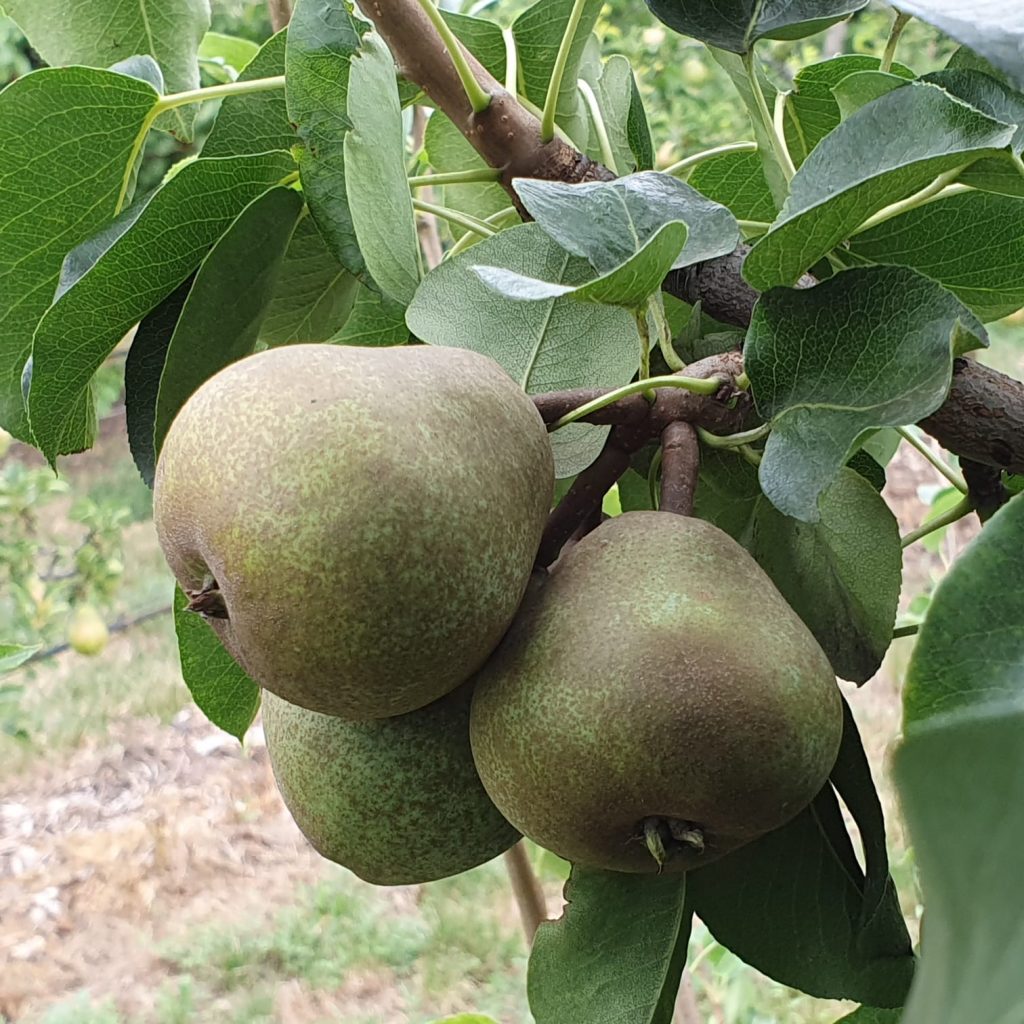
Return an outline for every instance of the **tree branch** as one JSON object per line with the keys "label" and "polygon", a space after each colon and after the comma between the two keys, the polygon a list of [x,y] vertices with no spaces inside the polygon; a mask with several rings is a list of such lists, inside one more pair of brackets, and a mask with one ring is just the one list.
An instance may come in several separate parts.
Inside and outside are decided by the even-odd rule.
{"label": "tree branch", "polygon": [[267,6],[273,30],[275,33],[281,30],[289,23],[292,13],[290,0],[267,0]]}
{"label": "tree branch", "polygon": [[[544,145],[540,135],[540,123],[467,51],[474,77],[493,98],[487,111],[474,115],[444,44],[416,0],[368,0],[363,8],[387,43],[403,74],[422,88],[433,102],[454,122],[487,163],[501,172],[500,180],[521,215],[528,218],[511,184],[516,176],[573,182],[614,179],[614,174],[557,138]],[[1024,383],[968,360],[958,360],[946,404],[919,424],[950,451],[980,464],[1024,474]],[[747,328],[758,293],[742,278],[741,269],[748,247],[741,245],[733,253],[669,274],[663,288],[690,303],[700,300],[704,311],[721,322]],[[800,284],[808,287],[814,280],[805,275]]]}

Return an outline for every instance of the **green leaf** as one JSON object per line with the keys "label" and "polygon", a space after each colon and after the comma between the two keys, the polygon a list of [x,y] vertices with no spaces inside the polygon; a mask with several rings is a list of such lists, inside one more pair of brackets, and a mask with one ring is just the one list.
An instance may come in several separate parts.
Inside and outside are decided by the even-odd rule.
{"label": "green leaf", "polygon": [[197,54],[200,60],[218,63],[234,70],[236,74],[242,72],[260,50],[260,45],[254,41],[236,36],[217,32],[207,31],[201,40]]}
{"label": "green leaf", "polygon": [[[536,106],[543,107],[561,40],[570,18],[575,0],[539,0],[517,17],[512,26],[519,59],[519,74],[524,94]],[[556,109],[556,122],[568,130],[573,119],[579,116],[580,102],[576,84],[584,51],[603,4],[600,0],[586,0],[565,68]]]}
{"label": "green leaf", "polygon": [[527,210],[552,238],[572,254],[587,258],[601,275],[616,269],[640,252],[665,226],[677,222],[687,225],[686,242],[669,265],[674,269],[711,259],[731,252],[739,239],[734,218],[724,206],[711,201],[690,186],[664,173],[638,172],[609,182],[591,182],[573,185],[551,181],[516,179],[513,185]]}
{"label": "green leaf", "polygon": [[[6,13],[20,26],[42,59],[51,65],[83,65],[105,68],[134,56],[149,54],[159,63],[168,94],[199,88],[197,51],[211,19],[207,0],[61,0],[59,7],[36,0],[3,0]],[[184,141],[191,141],[196,107],[191,105],[171,110],[158,119],[157,125],[173,132]]]}
{"label": "green leaf", "polygon": [[981,71],[964,68],[948,68],[924,76],[922,81],[934,83],[965,102],[1004,123],[1017,125],[1017,130],[1010,144],[1011,150],[1018,154],[1024,151],[1024,95],[990,75]]}
{"label": "green leaf", "polygon": [[[529,394],[576,387],[615,387],[630,381],[639,364],[639,341],[635,323],[627,312],[615,308],[581,304],[564,297],[529,303],[507,299],[491,291],[470,268],[480,262],[570,285],[589,280],[594,271],[584,259],[569,255],[535,223],[508,229],[441,264],[424,278],[406,315],[408,327],[426,343],[466,347],[494,358]],[[576,430],[569,427],[552,434],[558,477],[571,476],[586,467],[601,449],[608,429],[582,425]]]}
{"label": "green leaf", "polygon": [[52,300],[65,254],[99,230],[115,213],[121,187],[142,123],[158,98],[154,89],[141,81],[110,71],[76,68],[39,70],[14,81],[0,93],[0,232],[4,238],[0,254],[0,425],[22,441],[32,441],[20,386],[23,369],[31,353],[33,331]]}
{"label": "green leaf", "polygon": [[[488,165],[450,119],[440,111],[435,111],[429,118],[424,136],[424,148],[429,163],[436,173],[466,170],[486,169]],[[508,207],[512,201],[503,187],[496,183],[473,183],[444,186],[441,190],[441,200],[446,206],[469,214],[480,219],[485,219]],[[451,223],[448,227],[454,238],[460,239],[466,230]]]}
{"label": "green leaf", "polygon": [[374,31],[364,35],[357,59],[353,60],[348,89],[348,115],[352,126],[344,138],[345,183],[350,212],[358,243],[368,270],[385,294],[404,305],[410,303],[419,281],[419,245],[409,187],[404,166],[405,150],[401,108],[395,79],[393,58],[381,38]]}
{"label": "green leaf", "polygon": [[[621,55],[612,55],[601,67],[600,77],[592,89],[599,108],[607,135],[612,158],[609,169],[614,173],[621,175],[633,172],[637,167],[631,146],[628,131],[628,123],[634,100],[633,95],[634,79],[629,61]],[[598,162],[605,162],[592,112],[587,105],[587,116],[590,122],[587,154]]]}
{"label": "green leaf", "polygon": [[697,166],[689,176],[688,183],[712,200],[725,206],[738,219],[768,222],[774,221],[778,210],[764,175],[761,159],[757,152],[731,152],[708,158]]}
{"label": "green leaf", "polygon": [[983,322],[1000,319],[1024,306],[1024,198],[1014,198],[989,192],[971,191],[935,200],[854,237],[849,249],[873,262],[908,266],[947,288]]}
{"label": "green leaf", "polygon": [[630,149],[633,154],[635,169],[641,171],[653,169],[655,156],[650,130],[642,98],[634,76],[631,72],[631,97],[627,125],[627,137]]}
{"label": "green leaf", "polygon": [[[1024,818],[1020,798],[1024,767],[1024,709],[1020,696],[1024,679],[1019,669],[1012,686],[1017,697],[934,716],[916,726],[896,752],[894,772],[913,846],[927,908],[923,925],[922,966],[901,1020],[906,1024],[1011,1024],[1020,1018],[1024,987],[1020,969],[1024,948],[1019,909],[1020,853],[1024,839]],[[995,656],[988,656],[981,646],[1005,625],[1020,629],[1023,620],[999,613],[998,619],[986,621],[984,633],[959,635],[963,650],[956,655],[1002,673]],[[1024,534],[1019,513],[1016,517],[1015,575],[1020,579]],[[956,596],[957,609],[973,611]],[[956,564],[946,580],[954,580],[960,564]],[[980,535],[983,540],[995,517]]]}
{"label": "green leaf", "polygon": [[328,340],[337,344],[372,346],[388,346],[405,344],[409,339],[409,328],[405,325],[405,308],[364,285],[359,284],[352,311],[341,330]]}
{"label": "green leaf", "polygon": [[507,53],[503,34],[500,26],[492,21],[447,10],[442,10],[442,16],[456,36],[498,81],[505,82]]}
{"label": "green leaf", "polygon": [[344,161],[344,139],[351,126],[347,105],[351,63],[360,46],[361,36],[370,27],[352,14],[347,0],[297,0],[288,28],[286,56],[287,78],[286,98],[288,118],[296,127],[301,143],[298,159],[305,199],[322,235],[341,264],[352,274],[365,278],[369,275],[356,238],[347,198]]}
{"label": "green leaf", "polygon": [[28,404],[31,426],[38,446],[51,461],[58,455],[86,448],[91,440],[86,428],[93,409],[89,386],[93,375],[129,328],[168,295],[197,266],[208,249],[250,201],[287,176],[295,167],[289,154],[278,152],[213,160],[198,160],[186,166],[155,194],[128,229],[116,237],[90,268],[59,296],[40,322],[33,342],[33,372]]}
{"label": "green leaf", "polygon": [[574,865],[565,889],[567,906],[560,920],[540,925],[530,957],[528,980],[529,1005],[537,1024],[566,1024],[571,1021],[592,1024],[669,1024],[685,960],[692,917],[686,905],[686,875],[644,876],[592,869]]}
{"label": "green leaf", "polygon": [[220,370],[253,351],[263,316],[269,307],[287,246],[303,206],[302,196],[289,187],[275,187],[258,196],[243,209],[203,259],[170,341],[159,386],[154,427],[154,449],[158,456],[171,423],[183,405],[201,384]]}
{"label": "green leaf", "polygon": [[125,398],[127,434],[133,459],[142,478],[149,488],[153,487],[157,453],[154,442],[154,429],[159,388],[169,345],[195,278],[194,274],[188,278],[141,321],[132,340],[125,366]]}
{"label": "green leaf", "polygon": [[706,448],[701,453],[699,484],[695,494],[694,514],[699,518],[707,520],[726,532],[744,546],[749,547],[754,516],[762,502],[762,495],[755,467],[735,453]]}
{"label": "green leaf", "polygon": [[[879,58],[861,54],[840,55],[802,68],[795,77],[792,92],[787,96],[784,121],[784,129],[787,147],[795,164],[799,167],[816,145],[841,122],[841,110],[834,93],[835,87],[860,72],[877,72],[880,62]],[[903,79],[914,78],[913,71],[900,64],[893,64],[893,75]]]}
{"label": "green leaf", "polygon": [[859,436],[873,428],[913,423],[933,412],[946,399],[954,357],[964,347],[978,344],[967,332],[985,338],[983,328],[952,294],[906,267],[871,267],[845,271],[810,289],[774,289],[762,295],[754,311],[745,346],[745,364],[759,414],[773,425],[759,473],[764,494],[784,514],[812,523],[819,518],[818,500],[850,455]]}
{"label": "green leaf", "polygon": [[850,74],[834,85],[831,90],[842,119],[848,118],[862,107],[884,95],[908,84],[906,79],[896,74],[883,72],[879,70],[866,70]]}
{"label": "green leaf", "polygon": [[539,301],[568,296],[580,301],[621,307],[630,310],[641,309],[649,297],[660,289],[661,284],[687,239],[687,225],[676,222],[665,225],[644,243],[643,248],[614,269],[581,285],[569,285],[545,281],[502,268],[483,265],[473,266],[473,271],[492,289],[507,298],[523,301]]}
{"label": "green leaf", "polygon": [[991,701],[1024,698],[1024,574],[1016,570],[1024,551],[1024,502],[1017,497],[987,523],[980,536],[959,555],[954,566],[935,590],[927,617],[920,630],[903,691],[906,731],[932,716]]}
{"label": "green leaf", "polygon": [[27,646],[9,643],[0,643],[0,674],[9,673],[29,660],[36,651],[40,649],[40,644]]}
{"label": "green leaf", "polygon": [[763,3],[758,0],[722,0],[716,3],[708,3],[703,0],[647,0],[647,5],[655,16],[675,31],[695,38],[707,44],[739,54],[746,53],[760,38],[795,39],[821,31],[829,25],[866,6],[866,0],[791,0],[785,3]]}
{"label": "green leaf", "polygon": [[766,499],[758,502],[752,523],[751,552],[817,639],[840,677],[862,684],[875,674],[890,644],[900,591],[902,562],[899,532],[895,518],[875,488],[854,470],[844,467],[830,487],[821,495],[819,521],[810,524],[781,514]]}
{"label": "green leaf", "polygon": [[260,689],[234,660],[202,616],[187,610],[188,599],[177,586],[174,597],[174,618],[182,675],[195,703],[212,723],[240,740],[254,720],[260,704]]}
{"label": "green leaf", "polygon": [[328,341],[343,328],[352,311],[360,285],[358,281],[343,268],[328,248],[311,216],[304,216],[299,220],[286,252],[271,302],[259,330],[260,341],[271,346],[296,343]]}
{"label": "green leaf", "polygon": [[991,0],[896,0],[894,6],[937,27],[949,36],[973,50],[1009,76],[1018,88],[1024,89],[1024,8],[1017,4]]}
{"label": "green leaf", "polygon": [[795,283],[803,273],[874,213],[928,184],[941,174],[993,153],[1009,143],[1016,129],[993,120],[930,83],[913,83],[881,97],[859,110],[819,142],[790,183],[791,194],[773,228],[756,244],[744,263],[744,276],[757,289]]}
{"label": "green leaf", "polygon": [[720,943],[768,977],[820,998],[850,999],[880,1006],[902,1006],[914,969],[914,959],[898,902],[890,894],[866,924],[865,878],[859,866],[833,789],[827,785],[812,804],[791,822],[714,863],[690,874],[689,891],[692,908]]}
{"label": "green leaf", "polygon": [[[219,157],[290,149],[297,141],[294,127],[289,122],[284,89],[227,97],[222,103],[213,127],[202,149],[203,157]],[[282,75],[285,71],[286,31],[281,31],[269,39],[237,78],[240,82]]]}

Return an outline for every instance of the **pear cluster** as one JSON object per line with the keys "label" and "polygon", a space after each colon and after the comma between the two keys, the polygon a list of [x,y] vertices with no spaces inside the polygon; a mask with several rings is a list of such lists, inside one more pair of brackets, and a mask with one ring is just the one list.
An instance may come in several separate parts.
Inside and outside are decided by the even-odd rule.
{"label": "pear cluster", "polygon": [[188,399],[167,434],[155,475],[154,516],[162,548],[192,610],[204,616],[228,651],[263,689],[263,726],[278,787],[297,824],[318,851],[376,884],[409,884],[453,875],[495,857],[525,835],[565,858],[599,868],[649,873],[697,868],[783,824],[805,807],[825,782],[835,759],[842,725],[841,700],[827,659],[805,626],[742,547],[707,522],[658,512],[632,512],[607,521],[565,553],[549,574],[533,568],[554,491],[553,459],[546,429],[529,397],[494,361],[463,349],[426,346],[375,349],[325,345],[297,345],[260,352],[221,370]]}

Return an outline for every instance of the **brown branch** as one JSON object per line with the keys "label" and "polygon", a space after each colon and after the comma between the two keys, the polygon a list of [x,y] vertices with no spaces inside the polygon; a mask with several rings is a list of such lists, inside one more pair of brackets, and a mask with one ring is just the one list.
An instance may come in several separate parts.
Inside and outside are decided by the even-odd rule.
{"label": "brown branch", "polygon": [[504,859],[512,890],[520,915],[521,922],[528,945],[532,944],[534,936],[540,924],[548,918],[546,902],[543,891],[530,863],[524,842],[520,841],[505,853]]}
{"label": "brown branch", "polygon": [[281,30],[289,23],[292,13],[290,0],[267,0],[267,6],[273,30],[275,33]]}
{"label": "brown branch", "polygon": [[[573,182],[614,179],[614,174],[557,138],[546,144],[541,142],[539,122],[467,50],[467,57],[476,79],[493,98],[489,108],[481,114],[474,115],[447,50],[417,0],[369,0],[362,10],[372,19],[405,76],[417,84],[458,127],[486,162],[501,172],[501,182],[521,214],[526,216],[511,184],[516,176]],[[958,361],[948,400],[941,409],[920,424],[948,450],[978,463],[1024,474],[1024,384],[970,361]],[[741,245],[731,254],[675,272],[666,279],[665,290],[691,303],[700,300],[704,311],[719,321],[747,328],[758,293],[742,278],[741,269],[747,248]],[[808,286],[814,281],[806,275],[800,285]]]}
{"label": "brown branch", "polygon": [[660,507],[662,511],[688,516],[692,514],[697,484],[700,461],[699,441],[693,425],[681,420],[668,424],[661,436],[662,457]]}
{"label": "brown branch", "polygon": [[1001,470],[969,460],[961,460],[961,469],[968,488],[968,495],[980,520],[984,523],[1010,499],[1011,495],[1004,485]]}

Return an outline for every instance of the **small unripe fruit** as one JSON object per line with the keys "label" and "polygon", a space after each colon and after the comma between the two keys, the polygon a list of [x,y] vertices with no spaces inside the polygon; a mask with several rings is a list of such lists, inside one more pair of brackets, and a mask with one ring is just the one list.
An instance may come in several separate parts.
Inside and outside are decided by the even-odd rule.
{"label": "small unripe fruit", "polygon": [[77,653],[89,656],[98,655],[106,646],[110,637],[108,627],[93,605],[85,604],[75,608],[68,627],[68,642]]}

